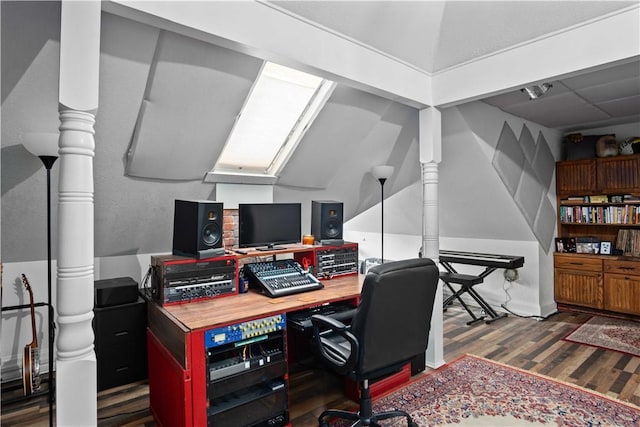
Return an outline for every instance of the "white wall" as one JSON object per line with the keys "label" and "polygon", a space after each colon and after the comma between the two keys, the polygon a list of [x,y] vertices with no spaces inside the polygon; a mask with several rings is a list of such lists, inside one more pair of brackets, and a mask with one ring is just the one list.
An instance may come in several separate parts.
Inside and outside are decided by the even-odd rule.
{"label": "white wall", "polygon": [[[491,163],[503,124],[507,122],[518,135],[525,123],[534,136],[541,131],[557,159],[560,152],[562,137],[561,133],[507,114],[483,102],[473,102],[443,110],[442,119],[443,138],[442,161],[439,167],[439,225],[441,249],[460,250],[525,256],[525,265],[519,270],[520,278],[511,284],[505,281],[501,270],[493,273],[477,289],[496,310],[505,302],[510,310],[523,315],[548,315],[557,309],[553,298],[553,251],[541,245]],[[422,222],[422,182],[417,182],[385,199],[384,210],[385,223],[384,248],[384,259],[398,259],[416,257],[421,244]],[[380,204],[345,223],[345,239],[359,243],[361,260],[369,257],[380,258]],[[465,273],[480,273],[481,268],[463,265],[458,271]],[[555,203],[555,181],[553,181],[547,197]],[[548,224],[555,231],[556,223]]]}
{"label": "white wall", "polygon": [[[3,312],[0,336],[0,359],[2,379],[6,381],[21,377],[22,350],[26,344],[30,343],[32,338],[30,320],[30,311],[26,310]],[[3,307],[25,304],[29,304],[29,298],[20,280],[20,274],[25,273],[32,288],[35,302],[45,302],[47,295],[47,260],[42,261],[3,263]],[[138,254],[130,255],[98,258],[94,259],[95,273],[95,280],[99,280],[120,277],[131,277],[141,285],[150,265],[151,256],[157,254]],[[36,327],[39,349],[41,373],[48,372],[48,323],[46,307],[37,307],[36,312]],[[55,310],[56,292],[55,279],[56,263],[53,259],[52,266],[53,277],[52,298]]]}

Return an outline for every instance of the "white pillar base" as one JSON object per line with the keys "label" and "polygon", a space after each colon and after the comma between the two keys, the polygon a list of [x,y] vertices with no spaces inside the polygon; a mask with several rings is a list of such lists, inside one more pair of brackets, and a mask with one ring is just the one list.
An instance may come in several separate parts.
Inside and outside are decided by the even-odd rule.
{"label": "white pillar base", "polygon": [[80,359],[68,360],[58,360],[56,364],[56,413],[57,427],[88,427],[97,425],[97,402],[95,393],[86,393],[85,390],[97,390],[97,361],[93,352]]}

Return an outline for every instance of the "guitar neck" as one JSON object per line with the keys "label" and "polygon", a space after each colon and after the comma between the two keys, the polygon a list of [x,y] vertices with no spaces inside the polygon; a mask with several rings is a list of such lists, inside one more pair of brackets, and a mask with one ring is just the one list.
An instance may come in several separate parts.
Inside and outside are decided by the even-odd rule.
{"label": "guitar neck", "polygon": [[35,311],[33,301],[32,299],[30,308],[31,312],[31,323],[32,337],[32,341],[30,345],[31,348],[37,348],[38,346],[36,328],[35,315]]}

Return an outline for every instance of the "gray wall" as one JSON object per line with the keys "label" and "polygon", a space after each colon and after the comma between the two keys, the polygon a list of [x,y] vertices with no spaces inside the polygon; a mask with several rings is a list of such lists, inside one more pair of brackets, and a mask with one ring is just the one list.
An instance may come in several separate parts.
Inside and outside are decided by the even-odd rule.
{"label": "gray wall", "polygon": [[[185,170],[185,176],[193,175],[195,157],[201,170],[194,175],[205,177],[201,159],[219,151],[193,142],[155,134],[144,149],[135,146],[136,156],[146,162],[145,168],[151,177],[141,178],[127,175],[127,163],[143,99],[159,102],[147,89],[151,76],[157,76],[156,48],[162,38],[158,29],[103,12],[101,47],[99,108],[96,116],[94,172],[95,192],[95,257],[166,252],[171,250],[173,199],[215,199],[215,186],[198,179],[167,179],[164,173],[168,165],[175,171]],[[57,105],[59,38],[59,3],[10,3],[2,2],[2,225],[2,258],[5,263],[46,259],[45,173],[41,163],[23,148],[20,138],[26,132],[41,131],[56,132],[59,124]],[[368,172],[372,165],[393,163],[398,171],[386,187],[387,195],[398,191],[419,179],[417,110],[381,97],[339,85],[287,164],[274,191],[274,201],[302,201],[304,232],[309,230],[311,199],[330,199],[344,201],[347,220],[374,205],[379,199],[379,186]],[[237,70],[225,69],[223,74],[246,83],[233,100],[204,94],[213,106],[219,105],[224,114],[211,113],[207,119],[222,121],[230,129],[233,123],[233,109],[229,112],[229,104],[234,103],[238,112],[251,85],[250,78],[261,62],[246,55],[218,49],[208,50],[198,41],[193,56],[204,51],[219,56],[208,62],[191,58],[170,65],[187,73],[204,66],[219,67],[219,62],[233,63]],[[185,133],[197,131],[175,107],[174,114],[163,118],[161,125],[183,129]],[[56,250],[57,196],[58,164],[52,169],[53,258]],[[178,153],[158,163],[156,176],[151,159],[155,151]],[[181,96],[167,97],[166,102],[186,102]],[[219,135],[210,144],[224,145],[225,138]],[[181,79],[179,85],[189,84],[189,79]],[[208,163],[212,168],[216,159],[211,157]]]}

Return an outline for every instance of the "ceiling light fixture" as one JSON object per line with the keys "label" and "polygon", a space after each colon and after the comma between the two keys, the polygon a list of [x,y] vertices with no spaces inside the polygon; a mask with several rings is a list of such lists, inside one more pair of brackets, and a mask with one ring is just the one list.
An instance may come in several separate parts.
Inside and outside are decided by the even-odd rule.
{"label": "ceiling light fixture", "polygon": [[532,85],[526,87],[520,90],[525,93],[529,96],[530,100],[533,100],[538,98],[545,94],[549,89],[553,87],[551,83],[544,83],[540,85]]}

